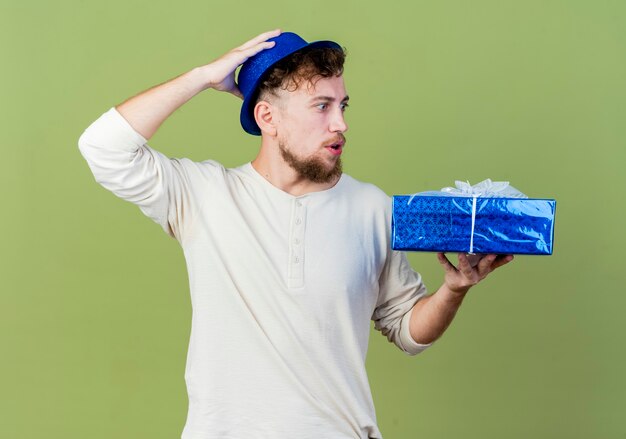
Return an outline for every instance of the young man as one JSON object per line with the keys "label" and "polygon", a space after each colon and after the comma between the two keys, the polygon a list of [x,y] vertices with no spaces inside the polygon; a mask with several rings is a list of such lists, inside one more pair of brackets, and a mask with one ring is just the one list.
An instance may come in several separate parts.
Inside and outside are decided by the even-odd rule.
{"label": "young man", "polygon": [[[134,203],[182,245],[188,267],[193,311],[192,328],[185,376],[189,397],[189,412],[182,439],[235,438],[380,438],[365,368],[370,322],[407,354],[416,355],[435,341],[449,325],[469,288],[498,267],[510,261],[513,256],[486,255],[474,269],[463,254],[456,268],[441,254],[437,255],[445,270],[445,281],[438,291],[429,297],[419,275],[411,269],[404,254],[390,250],[390,198],[373,185],[356,181],[340,171],[347,127],[344,117],[348,99],[342,76],[344,53],[339,45],[328,40],[308,44],[297,35],[276,30],[260,35],[214,61],[150,89],[107,111],[84,132],[78,144],[98,182],[120,197]],[[261,137],[260,151],[254,160],[231,170],[214,161],[195,162],[168,158],[146,145],[163,121],[196,94],[209,88],[228,92],[244,99],[240,116],[243,129]],[[243,64],[236,84],[234,71]]]}

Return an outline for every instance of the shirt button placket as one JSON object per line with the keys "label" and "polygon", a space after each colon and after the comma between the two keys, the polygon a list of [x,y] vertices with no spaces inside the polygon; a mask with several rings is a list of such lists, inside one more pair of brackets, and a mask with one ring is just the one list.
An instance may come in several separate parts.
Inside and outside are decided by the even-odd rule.
{"label": "shirt button placket", "polygon": [[302,287],[304,284],[304,237],[306,210],[304,203],[299,199],[294,199],[294,211],[292,232],[289,245],[290,249],[289,272],[289,287],[294,288]]}

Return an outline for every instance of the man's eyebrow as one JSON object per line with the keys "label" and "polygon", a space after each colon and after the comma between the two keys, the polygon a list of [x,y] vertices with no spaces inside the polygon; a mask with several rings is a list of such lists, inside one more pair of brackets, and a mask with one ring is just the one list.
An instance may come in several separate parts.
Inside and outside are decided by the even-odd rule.
{"label": "man's eyebrow", "polygon": [[[312,102],[313,101],[321,101],[334,102],[336,99],[334,97],[328,96],[315,96],[309,100]],[[347,95],[339,102],[346,102],[349,100],[349,96]]]}

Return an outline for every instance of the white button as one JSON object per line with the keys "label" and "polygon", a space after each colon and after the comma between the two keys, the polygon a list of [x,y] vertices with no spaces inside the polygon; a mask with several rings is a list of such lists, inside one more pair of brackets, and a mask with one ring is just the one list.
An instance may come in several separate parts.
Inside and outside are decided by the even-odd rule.
{"label": "white button", "polygon": [[297,218],[295,222],[297,224],[295,225],[300,225],[301,223],[301,219],[299,218]]}
{"label": "white button", "polygon": [[299,201],[297,201],[296,204],[299,208],[300,207],[302,206],[302,203]]}
{"label": "white button", "polygon": [[296,244],[296,245],[300,243],[300,240],[297,238],[294,239],[294,244]]}
{"label": "white button", "polygon": [[293,260],[295,264],[299,263],[299,258],[296,256],[294,256]]}

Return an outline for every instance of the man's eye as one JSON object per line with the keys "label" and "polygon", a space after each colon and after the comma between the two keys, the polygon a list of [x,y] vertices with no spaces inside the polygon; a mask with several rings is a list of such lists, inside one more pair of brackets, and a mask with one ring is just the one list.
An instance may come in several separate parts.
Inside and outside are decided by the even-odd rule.
{"label": "man's eye", "polygon": [[328,104],[324,103],[321,103],[316,106],[316,107],[321,110],[325,110],[327,108]]}
{"label": "man's eye", "polygon": [[349,106],[348,103],[345,103],[341,105],[341,107],[342,111],[346,111],[344,110]]}

